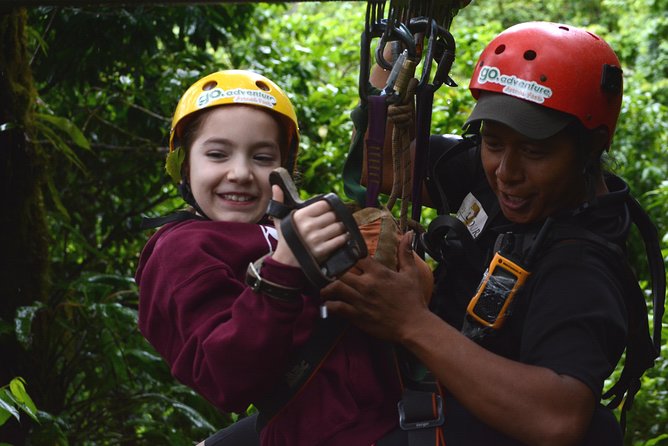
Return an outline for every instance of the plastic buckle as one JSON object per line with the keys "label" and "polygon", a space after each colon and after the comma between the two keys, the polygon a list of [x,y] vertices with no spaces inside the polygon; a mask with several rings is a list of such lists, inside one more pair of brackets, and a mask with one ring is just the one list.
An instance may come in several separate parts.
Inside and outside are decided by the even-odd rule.
{"label": "plastic buckle", "polygon": [[408,422],[403,401],[398,401],[399,423],[402,430],[410,430],[423,429],[435,427],[442,425],[445,421],[445,417],[443,409],[443,402],[440,395],[433,395],[436,397],[437,409],[437,418],[426,420],[412,421]]}

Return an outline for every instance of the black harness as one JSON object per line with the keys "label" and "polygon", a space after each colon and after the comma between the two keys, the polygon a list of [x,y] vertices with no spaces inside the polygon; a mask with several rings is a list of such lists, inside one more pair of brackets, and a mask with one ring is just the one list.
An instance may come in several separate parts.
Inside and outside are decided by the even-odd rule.
{"label": "black harness", "polygon": [[[585,203],[579,209],[558,217],[540,251],[544,256],[553,248],[567,242],[574,241],[585,243],[597,250],[602,258],[607,260],[613,270],[619,272],[623,286],[628,315],[628,333],[624,365],[618,381],[602,395],[602,399],[610,399],[607,406],[615,409],[622,403],[620,423],[624,431],[627,411],[631,409],[635,395],[640,388],[642,374],[653,366],[656,358],[660,355],[661,341],[661,323],[664,312],[666,285],[666,273],[657,229],[641,206],[628,192],[628,188],[619,178],[612,176],[606,180],[617,192],[599,197]],[[609,238],[623,240],[630,225],[636,226],[644,244],[652,286],[653,306],[653,329],[649,330],[647,304],[637,278],[627,260],[626,254],[619,245],[577,224],[578,218],[607,205],[613,200],[623,201],[623,223],[624,233],[614,234]],[[482,272],[487,258],[494,253],[482,252],[464,224],[456,218],[446,214],[435,218],[420,239],[425,251],[438,261],[447,263],[454,256],[458,262],[464,261],[471,267]],[[476,139],[447,136],[441,152],[430,162],[433,166],[433,173],[427,183],[440,211],[449,212],[449,204],[445,195],[448,185],[438,181],[449,178],[446,173],[438,171],[457,157],[475,155]],[[500,234],[494,249],[495,253],[509,236],[513,238],[517,257],[531,249],[535,242],[537,230],[519,234]],[[479,336],[492,333],[489,329],[472,326],[469,320],[469,332]],[[490,207],[489,222],[499,213],[498,207]],[[494,199],[481,194],[480,201],[493,203]],[[438,301],[433,306],[438,309]]]}

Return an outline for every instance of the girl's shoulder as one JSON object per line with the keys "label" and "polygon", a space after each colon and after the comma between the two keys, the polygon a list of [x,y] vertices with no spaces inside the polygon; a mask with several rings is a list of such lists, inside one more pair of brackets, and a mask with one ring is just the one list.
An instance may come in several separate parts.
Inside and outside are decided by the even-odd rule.
{"label": "girl's shoulder", "polygon": [[160,257],[172,257],[177,256],[181,258],[207,256],[220,259],[237,259],[241,262],[252,261],[270,252],[275,248],[278,236],[274,227],[264,225],[247,223],[190,220],[166,225],[153,235],[146,247],[152,246],[151,250],[153,255]]}

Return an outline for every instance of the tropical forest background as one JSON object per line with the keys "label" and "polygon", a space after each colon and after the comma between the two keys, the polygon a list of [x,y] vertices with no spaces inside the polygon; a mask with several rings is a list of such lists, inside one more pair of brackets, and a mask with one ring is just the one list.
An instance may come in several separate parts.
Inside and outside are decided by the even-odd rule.
{"label": "tropical forest background", "polygon": [[[301,185],[304,195],[333,191],[343,195],[341,171],[349,146],[352,125],[349,114],[358,102],[359,44],[367,2],[240,3],[159,5],[137,1],[134,6],[53,6],[9,7],[0,2],[0,186],[3,200],[0,221],[0,441],[16,445],[191,445],[200,441],[244,414],[223,414],[171,377],[168,368],[136,330],[138,291],[133,279],[139,253],[151,232],[140,228],[141,217],[162,215],[182,206],[177,192],[165,174],[164,165],[171,114],[181,93],[198,77],[218,69],[245,68],[261,72],[284,86],[297,107],[302,135]],[[630,183],[633,193],[656,221],[665,259],[668,247],[668,0],[504,0],[475,0],[455,17],[451,30],[457,42],[457,56],[451,75],[459,87],[441,87],[436,93],[432,126],[434,133],[458,133],[474,102],[466,89],[474,61],[486,42],[507,26],[527,20],[548,20],[580,25],[601,35],[617,50],[625,72],[625,95],[621,118],[611,152],[611,168]],[[645,377],[628,420],[627,445],[668,445],[668,330],[664,321],[663,356]],[[642,277],[647,278],[642,247],[635,236],[631,253]]]}

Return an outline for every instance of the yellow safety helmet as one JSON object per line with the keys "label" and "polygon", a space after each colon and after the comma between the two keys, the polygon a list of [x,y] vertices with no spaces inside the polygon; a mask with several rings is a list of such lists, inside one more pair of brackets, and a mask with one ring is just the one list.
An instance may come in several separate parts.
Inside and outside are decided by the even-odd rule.
{"label": "yellow safety helmet", "polygon": [[267,110],[275,115],[284,126],[286,137],[285,147],[281,147],[281,165],[290,172],[294,171],[298,151],[299,135],[297,118],[293,105],[283,90],[271,80],[259,74],[245,70],[225,70],[210,74],[196,81],[182,96],[175,110],[172,122],[169,140],[169,152],[166,164],[166,170],[175,182],[181,182],[181,168],[186,153],[179,144],[184,129],[195,113],[207,108],[231,104],[242,104],[255,106]]}

